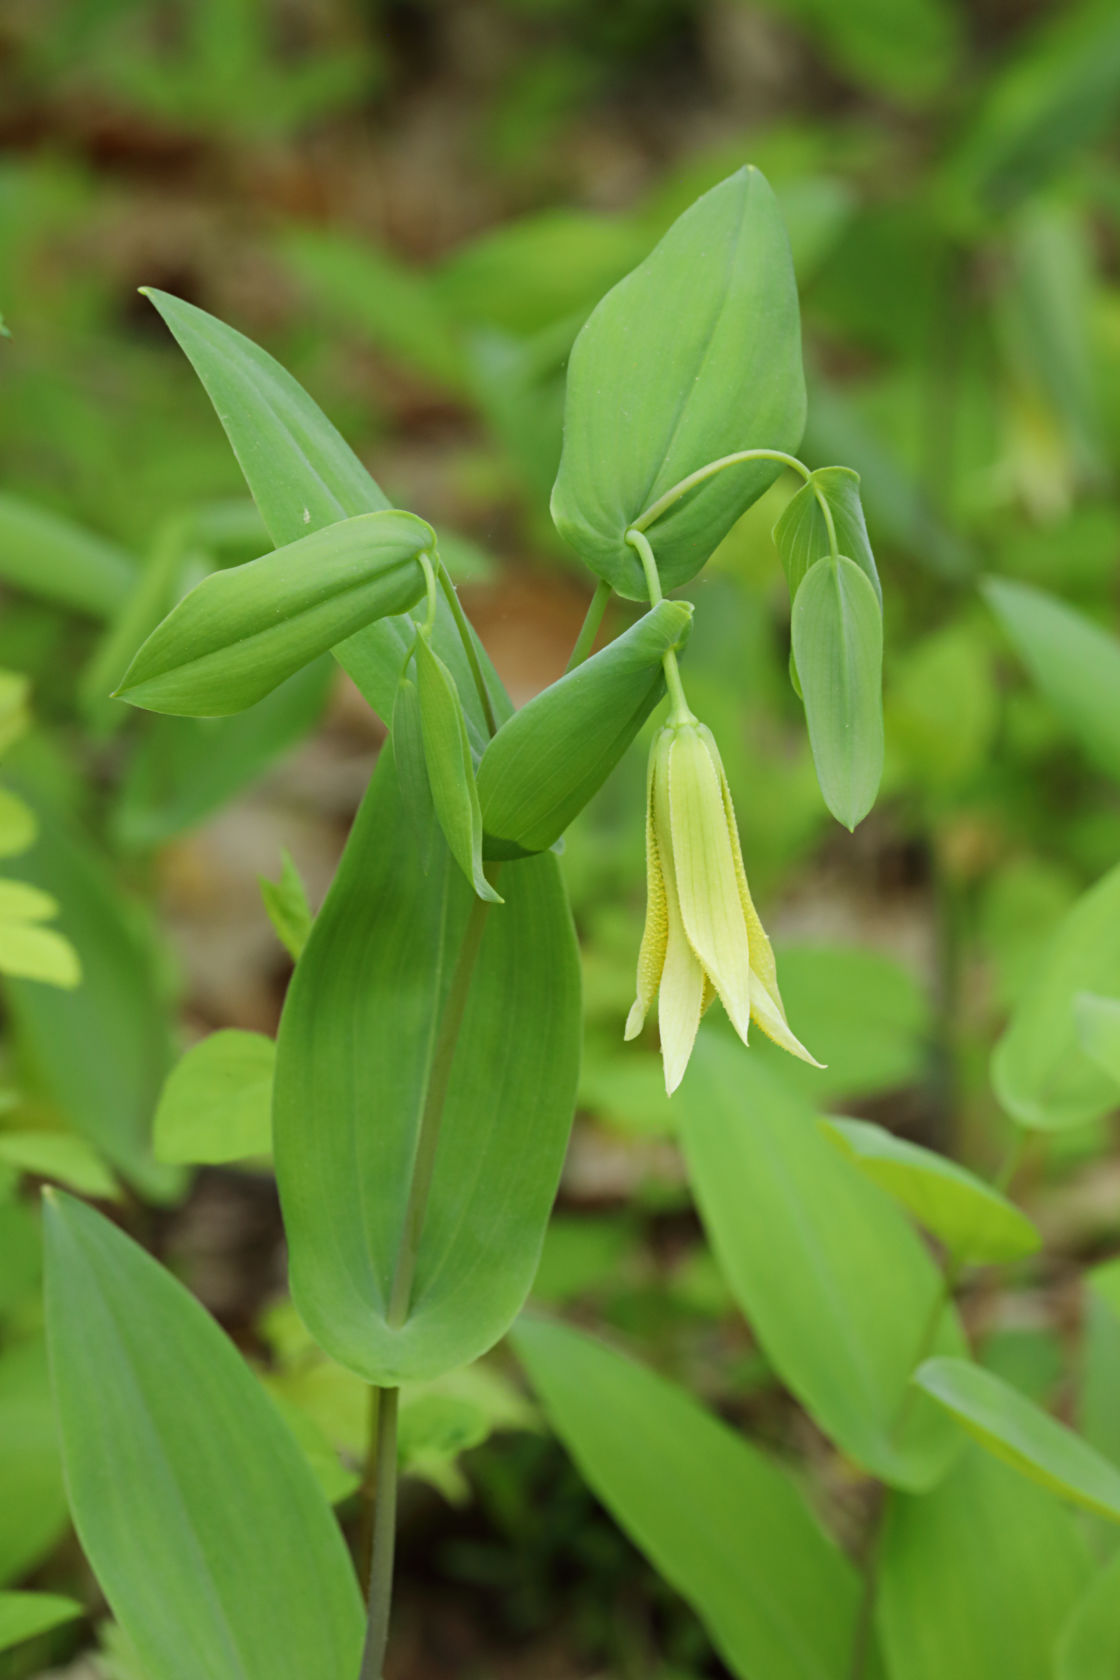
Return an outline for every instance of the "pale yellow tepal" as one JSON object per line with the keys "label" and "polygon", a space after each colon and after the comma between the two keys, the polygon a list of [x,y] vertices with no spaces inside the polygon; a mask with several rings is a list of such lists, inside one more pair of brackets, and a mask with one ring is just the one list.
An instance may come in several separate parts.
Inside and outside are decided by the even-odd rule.
{"label": "pale yellow tepal", "polygon": [[780,995],[773,951],[750,897],[728,783],[714,738],[708,728],[693,719],[664,726],[653,741],[649,765],[647,804],[647,916],[638,960],[637,997],[626,1023],[627,1040],[639,1033],[656,994],[666,1089],[671,1095],[684,1076],[702,1015],[717,994],[744,1045],[752,1017],[772,1040],[798,1058],[820,1066],[789,1029]]}

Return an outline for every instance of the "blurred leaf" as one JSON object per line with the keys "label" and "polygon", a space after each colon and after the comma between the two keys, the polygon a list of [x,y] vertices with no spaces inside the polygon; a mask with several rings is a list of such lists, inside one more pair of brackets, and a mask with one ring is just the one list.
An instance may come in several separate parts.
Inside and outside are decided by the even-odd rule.
{"label": "blurred leaf", "polygon": [[20,1581],[45,1560],[69,1525],[45,1347],[41,1336],[33,1340],[6,1346],[0,1357],[0,1482],[5,1492],[0,1504],[0,1583]]}
{"label": "blurred leaf", "polygon": [[881,1546],[876,1619],[891,1680],[992,1680],[997,1674],[1021,1680],[1052,1680],[1053,1643],[1089,1578],[1086,1548],[1070,1514],[1053,1497],[970,1445],[936,1487],[921,1496],[891,1494]]}
{"label": "blurred leaf", "polygon": [[268,1155],[271,1151],[271,1111],[275,1049],[274,1040],[257,1033],[228,1029],[211,1033],[188,1051],[171,1071],[160,1096],[153,1127],[153,1147],[157,1160],[169,1163],[215,1164]]}
{"label": "blurred leaf", "polygon": [[998,727],[998,697],[988,643],[971,625],[957,621],[908,647],[888,688],[886,704],[886,742],[893,755],[892,770],[921,794],[936,794],[954,790],[985,766]]}
{"label": "blurred leaf", "polygon": [[[1085,1286],[1081,1377],[1076,1421],[1083,1435],[1095,1449],[1120,1468],[1120,1409],[1116,1404],[1116,1395],[1120,1388],[1120,1258],[1092,1267],[1085,1275]],[[1110,1528],[1109,1541],[1115,1541]]]}
{"label": "blurred leaf", "polygon": [[0,787],[0,858],[18,855],[33,845],[37,832],[37,822],[34,814],[25,802],[5,788]]}
{"label": "blurred leaf", "polygon": [[588,1293],[598,1294],[609,1281],[614,1280],[632,1239],[626,1224],[614,1214],[600,1217],[586,1215],[566,1216],[557,1214],[550,1220],[533,1286],[533,1298],[540,1302],[563,1303]]}
{"label": "blurred leaf", "polygon": [[1080,993],[1120,994],[1120,869],[1119,865],[1081,896],[1059,925],[1040,956],[1035,975],[1017,1003],[1008,1026],[992,1053],[991,1076],[998,1100],[1021,1126],[1046,1131],[1084,1125],[1116,1107],[1116,1082],[1086,1055],[1079,1040],[1075,1001]]}
{"label": "blurred leaf", "polygon": [[590,1486],[652,1563],[699,1612],[719,1652],[735,1674],[777,1680],[839,1680],[850,1652],[858,1597],[856,1577],[843,1555],[822,1532],[793,1481],[755,1447],[733,1433],[682,1390],[575,1329],[525,1318],[515,1328],[512,1339],[551,1420]]}
{"label": "blurred leaf", "polygon": [[819,1122],[824,1132],[875,1183],[894,1197],[947,1248],[958,1262],[995,1265],[1037,1251],[1042,1241],[1034,1225],[1014,1204],[951,1159],[896,1136],[881,1127],[865,1121],[826,1118]]}
{"label": "blurred leaf", "polygon": [[883,624],[880,605],[867,574],[849,558],[816,560],[799,586],[792,606],[792,648],[803,698],[816,771],[826,805],[838,820],[852,831],[872,807],[881,781],[884,751],[881,688]]}
{"label": "blurred leaf", "polygon": [[913,1378],[916,1385],[942,1405],[985,1449],[1031,1479],[1086,1508],[1120,1523],[1120,1472],[1077,1435],[987,1370],[964,1359],[936,1358],[923,1364]]}
{"label": "blurred leaf", "polygon": [[1063,602],[1031,586],[1005,579],[987,578],[981,587],[1039,688],[1097,767],[1120,783],[1120,641]]}
{"label": "blurred leaf", "polygon": [[137,578],[135,563],[123,550],[54,513],[28,504],[9,494],[0,494],[0,581],[70,610],[96,618],[109,618],[119,610]]}
{"label": "blurred leaf", "polygon": [[358,1662],[363,1622],[357,1586],[342,1537],[298,1447],[235,1348],[187,1291],[129,1239],[84,1205],[63,1196],[48,1202],[46,1225],[48,1335],[69,1495],[79,1537],[106,1596],[154,1680],[267,1680],[323,1675],[323,1680],[351,1680]]}
{"label": "blurred leaf", "polygon": [[44,1593],[20,1592],[0,1592],[0,1651],[7,1650],[84,1614],[83,1606],[71,1599]]}
{"label": "blurred leaf", "polygon": [[1117,1556],[1097,1574],[1074,1606],[1061,1631],[1055,1654],[1055,1680],[1114,1680],[1120,1669],[1120,1556]]}
{"label": "blurred leaf", "polygon": [[[648,598],[639,558],[625,542],[625,532],[664,494],[694,471],[731,453],[757,446],[788,451],[799,444],[805,415],[796,288],[784,229],[772,193],[758,171],[743,169],[704,196],[676,222],[650,256],[600,302],[577,338],[569,360],[563,454],[551,502],[557,528],[584,561],[629,599]],[[735,521],[777,477],[778,466],[763,460],[726,469],[688,493],[658,518],[650,533],[663,587],[669,589],[696,575]]]}
{"label": "blurred leaf", "polygon": [[851,0],[842,8],[832,7],[827,0],[768,0],[773,9],[792,14],[807,32],[813,46],[855,80],[904,103],[926,101],[943,87],[955,60],[959,25],[955,9],[943,0]]}
{"label": "blurred leaf", "polygon": [[258,877],[258,884],[265,909],[279,938],[294,961],[298,960],[310,934],[313,918],[303,881],[289,852],[285,848],[282,852],[281,878],[276,882],[264,877]]}
{"label": "blurred leaf", "polygon": [[941,1295],[941,1280],[925,1248],[893,1203],[823,1137],[808,1106],[759,1065],[755,1055],[710,1034],[699,1039],[688,1076],[675,1098],[690,1180],[717,1259],[753,1332],[782,1379],[832,1440],[866,1469],[896,1485],[920,1489],[938,1479],[956,1449],[955,1432],[927,1400],[906,1401],[912,1368],[934,1345],[963,1352],[961,1330],[950,1307],[931,1321]]}
{"label": "blurred leaf", "polygon": [[1088,992],[1078,994],[1073,1003],[1080,1045],[1087,1055],[1116,1082],[1120,1084],[1120,998],[1100,996]]}
{"label": "blurred leaf", "polygon": [[24,1174],[54,1181],[80,1193],[98,1199],[114,1199],[119,1193],[116,1181],[99,1156],[82,1137],[62,1132],[0,1130],[0,1161]]}

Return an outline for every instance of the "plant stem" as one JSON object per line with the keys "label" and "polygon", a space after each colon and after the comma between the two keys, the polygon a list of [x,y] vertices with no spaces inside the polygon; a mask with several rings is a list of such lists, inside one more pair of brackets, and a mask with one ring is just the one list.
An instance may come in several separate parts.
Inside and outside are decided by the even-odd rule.
{"label": "plant stem", "polygon": [[378,1389],[374,1460],[372,1544],[369,1582],[367,1626],[359,1680],[381,1680],[389,1627],[395,1543],[397,1476],[397,1429],[399,1388]]}
{"label": "plant stem", "polygon": [[[669,721],[673,724],[696,723],[696,718],[688,704],[680,674],[676,652],[670,648],[661,659],[670,703]],[[643,567],[651,606],[657,605],[664,597],[652,547],[642,531],[633,527],[627,531],[625,540],[638,554]]]}
{"label": "plant stem", "polygon": [[440,561],[438,567],[438,578],[454,617],[483,709],[490,735],[496,734],[498,727],[489,690],[479,660],[473,632],[460,603],[457,591],[445,565]]}
{"label": "plant stem", "polygon": [[778,450],[761,448],[736,452],[709,463],[690,474],[662,495],[632,522],[631,530],[644,531],[691,489],[704,482],[728,467],[747,462],[767,460],[778,463],[798,472],[808,482],[811,476],[810,469],[794,456]]}
{"label": "plant stem", "polygon": [[605,580],[600,580],[595,589],[566,669],[565,674],[569,673],[586,660],[589,656],[612,592],[612,586]]}

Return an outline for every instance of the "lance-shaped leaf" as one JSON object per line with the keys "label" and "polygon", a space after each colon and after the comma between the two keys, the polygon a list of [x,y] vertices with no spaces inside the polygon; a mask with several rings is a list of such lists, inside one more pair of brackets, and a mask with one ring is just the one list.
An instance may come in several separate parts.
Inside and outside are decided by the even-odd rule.
{"label": "lance-shaped leaf", "polygon": [[396,1329],[388,1321],[388,1307],[413,1176],[419,1124],[432,1074],[438,1031],[472,908],[472,890],[438,835],[427,876],[409,842],[391,753],[381,760],[290,986],[278,1036],[274,1115],[275,1160],[290,1248],[292,1289],[300,1314],[324,1349],[367,1380],[384,1386],[433,1377],[477,1357],[505,1331],[529,1291],[566,1148],[578,1076],[580,1025],[578,954],[555,858],[549,854],[519,862],[503,875],[504,906],[473,910],[486,919],[449,1080],[415,1270],[410,1316]]}
{"label": "lance-shaped leaf", "polygon": [[820,1121],[823,1132],[873,1181],[889,1192],[944,1244],[957,1261],[968,1263],[1002,1263],[1033,1252],[1040,1246],[1040,1235],[1029,1219],[1015,1205],[957,1163],[866,1121],[829,1118]]}
{"label": "lance-shaped leaf", "polygon": [[823,558],[814,563],[799,586],[792,609],[792,649],[804,701],[811,747],[821,792],[831,813],[851,831],[864,818],[874,802],[882,775],[884,748],[881,686],[883,626],[880,604],[869,578],[850,558]]}
{"label": "lance-shaped leaf", "polygon": [[826,502],[834,524],[839,552],[853,560],[868,577],[882,606],[882,590],[870,544],[859,491],[860,475],[847,467],[835,466],[817,469],[787,504],[772,533],[786,574],[791,600],[795,597],[802,581],[815,562],[831,553],[831,539],[822,503]]}
{"label": "lance-shaped leaf", "polygon": [[416,644],[417,693],[425,763],[435,815],[453,856],[480,898],[500,904],[502,899],[484,875],[482,847],[482,822],[478,790],[461,698],[452,675],[422,633]]}
{"label": "lance-shaped leaf", "polygon": [[549,849],[606,779],[664,692],[662,659],[669,650],[682,648],[690,629],[693,609],[690,603],[663,601],[615,641],[537,696],[505,723],[488,746],[479,765],[478,782],[487,857],[515,857]]}
{"label": "lance-shaped leaf", "polygon": [[[557,529],[593,569],[629,599],[648,597],[641,563],[625,540],[627,530],[665,494],[691,474],[730,453],[762,447],[790,452],[799,444],[805,415],[797,292],[786,234],[774,196],[758,170],[745,167],[703,196],[675,222],[648,258],[601,300],[575,341],[568,367],[563,453],[551,503]],[[769,461],[753,461],[725,469],[689,491],[658,517],[651,535],[664,588],[677,586],[698,572],[738,517],[764,492],[781,468]]]}
{"label": "lance-shaped leaf", "polygon": [[186,595],[140,647],[118,690],[120,697],[149,710],[189,716],[220,716],[241,710],[259,700],[296,671],[374,620],[402,613],[419,599],[425,586],[418,555],[435,544],[432,529],[410,513],[390,510],[344,520],[246,564],[212,573]]}
{"label": "lance-shaped leaf", "polygon": [[77,1201],[49,1198],[46,1229],[48,1339],[68,1489],[79,1538],[111,1607],[152,1680],[326,1680],[352,1680],[358,1666],[364,1616],[346,1545],[308,1464],[272,1402],[230,1341],[182,1285],[104,1218]]}
{"label": "lance-shaped leaf", "polygon": [[591,1487],[655,1566],[694,1605],[734,1674],[768,1680],[839,1680],[851,1650],[858,1600],[856,1575],[839,1549],[824,1535],[791,1476],[705,1410],[687,1392],[570,1327],[523,1319],[514,1330],[514,1342],[551,1420]]}

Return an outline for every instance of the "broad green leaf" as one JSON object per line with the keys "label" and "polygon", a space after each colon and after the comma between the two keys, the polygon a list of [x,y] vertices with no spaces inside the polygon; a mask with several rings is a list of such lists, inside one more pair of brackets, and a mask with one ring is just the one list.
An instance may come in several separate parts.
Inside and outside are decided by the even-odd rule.
{"label": "broad green leaf", "polygon": [[28,981],[6,981],[5,995],[32,1086],[56,1106],[72,1129],[86,1137],[114,1168],[146,1194],[158,1197],[172,1192],[179,1178],[150,1159],[149,1132],[156,1099],[171,1057],[170,1003],[154,943],[137,907],[124,896],[89,841],[44,806],[37,845],[19,860],[20,873],[61,903],[59,929],[82,958],[83,984],[66,991]]}
{"label": "broad green leaf", "polygon": [[1048,942],[994,1052],[991,1065],[992,1082],[999,1101],[1021,1126],[1047,1131],[1079,1126],[1105,1115],[1116,1106],[1116,1082],[1081,1046],[1076,1000],[1082,992],[1120,996],[1120,864],[1079,898]]}
{"label": "broad green leaf", "polygon": [[502,878],[506,902],[489,909],[446,1098],[408,1320],[397,1330],[386,1319],[421,1111],[432,1067],[433,1041],[472,906],[472,890],[440,840],[427,877],[408,841],[391,755],[384,753],[289,989],[278,1040],[274,1116],[275,1160],[290,1248],[293,1296],[305,1321],[327,1352],[368,1380],[383,1385],[430,1378],[478,1356],[505,1331],[530,1288],[567,1143],[578,1074],[580,1017],[578,955],[554,856],[547,855],[508,866]]}
{"label": "broad green leaf", "polygon": [[115,834],[128,849],[149,849],[199,823],[263,775],[276,759],[310,732],[322,714],[337,667],[325,655],[287,679],[262,700],[232,717],[199,719],[149,715],[141,719],[141,737],[127,771],[113,818]]}
{"label": "broad green leaf", "polygon": [[415,654],[417,678],[416,682],[425,765],[435,814],[451,853],[480,898],[499,904],[503,901],[483,872],[482,819],[476,777],[461,700],[454,679],[423,633],[417,639]]}
{"label": "broad green leaf", "polygon": [[49,1555],[67,1527],[67,1509],[44,1341],[40,1335],[33,1340],[6,1346],[0,1356],[0,1483],[4,1493],[0,1503],[0,1584],[21,1581]]}
{"label": "broad green leaf", "polygon": [[1061,1631],[1055,1654],[1055,1680],[1113,1680],[1120,1671],[1120,1554],[1100,1570],[1073,1608]]}
{"label": "broad green leaf", "polygon": [[724,1662],[738,1675],[769,1680],[841,1680],[851,1649],[858,1599],[856,1574],[839,1549],[825,1536],[792,1478],[752,1444],[733,1433],[683,1390],[573,1328],[524,1318],[513,1331],[513,1342],[553,1424],[590,1486],[662,1575],[700,1613]]}
{"label": "broad green leaf", "polygon": [[275,1041],[259,1033],[227,1029],[211,1033],[188,1051],[171,1071],[160,1096],[153,1127],[153,1146],[157,1160],[169,1163],[214,1164],[269,1155],[271,1148],[271,1112]]}
{"label": "broad green leaf", "polygon": [[931,1329],[944,1350],[963,1351],[961,1332],[952,1311],[933,1321],[942,1282],[924,1246],[892,1201],[823,1137],[807,1104],[729,1039],[701,1034],[687,1078],[674,1098],[692,1188],[718,1262],[757,1339],[781,1378],[830,1437],[864,1468],[899,1487],[926,1487],[941,1474],[957,1446],[956,1433],[931,1403],[919,1397],[906,1401],[912,1369],[929,1352]]}
{"label": "broad green leaf", "polygon": [[1073,1002],[1079,1042],[1086,1055],[1116,1082],[1120,1084],[1120,997],[1105,997],[1087,992],[1078,994]]}
{"label": "broad green leaf", "polygon": [[211,573],[185,596],[139,648],[116,693],[132,705],[177,715],[218,716],[239,711],[260,700],[291,674],[377,619],[398,615],[417,602],[425,587],[417,556],[436,542],[431,528],[409,513],[389,510],[362,515],[334,524],[248,563]]}
{"label": "broad green leaf", "polygon": [[959,1263],[997,1264],[1034,1252],[1042,1242],[1034,1225],[1015,1205],[958,1164],[944,1156],[896,1136],[880,1126],[865,1121],[827,1118],[819,1122],[824,1132],[875,1183],[888,1192],[939,1240]]}
{"label": "broad green leaf", "polygon": [[1053,1649],[1057,1635],[1088,1581],[1089,1555],[1072,1517],[1053,1497],[970,1444],[938,1485],[921,1496],[890,1494],[880,1551],[876,1618],[890,1680],[1012,1680],[1053,1680]]}
{"label": "broad green leaf", "polygon": [[0,974],[21,981],[29,981],[69,990],[79,986],[82,976],[80,961],[71,943],[56,930],[25,922],[0,920]]}
{"label": "broad green leaf", "polygon": [[[639,558],[625,542],[625,532],[667,492],[697,470],[733,452],[762,447],[789,452],[799,444],[805,415],[797,294],[788,243],[774,196],[759,171],[746,167],[704,195],[673,225],[648,258],[601,300],[575,341],[568,366],[563,453],[551,503],[556,527],[589,566],[630,599],[648,598]],[[696,574],[738,518],[774,480],[780,468],[772,462],[756,461],[727,468],[694,488],[658,517],[649,532],[663,586],[668,590]]]}
{"label": "broad green leaf", "polygon": [[[391,508],[391,503],[321,410],[279,363],[244,336],[199,309],[160,291],[146,291],[197,372],[223,425],[272,541],[280,547],[349,517]],[[405,616],[369,624],[334,650],[337,659],[381,718],[390,719],[397,682],[415,636],[415,625]],[[470,667],[449,604],[440,596],[434,646],[453,674],[465,705],[473,742],[480,752],[488,733],[482,705],[474,690]],[[509,707],[497,679],[481,655],[494,710],[508,714]]]}
{"label": "broad green leaf", "polygon": [[1001,578],[988,578],[982,588],[1038,687],[1097,767],[1120,782],[1120,641],[1059,599],[1029,585]]}
{"label": "broad green leaf", "polygon": [[532,699],[505,723],[487,747],[478,769],[478,786],[488,857],[510,857],[547,849],[556,841],[607,778],[664,693],[663,656],[686,642],[693,613],[691,603],[663,601],[616,640]]}
{"label": "broad green leaf", "polygon": [[867,574],[882,608],[882,591],[870,543],[859,493],[860,475],[847,467],[818,468],[789,501],[772,532],[786,574],[791,600],[795,598],[800,584],[815,562],[831,554],[831,540],[821,503],[822,496],[832,516],[839,550]]}
{"label": "broad green leaf", "polygon": [[0,786],[0,859],[14,856],[28,849],[34,842],[37,832],[37,822],[34,814],[24,801],[4,787]]}
{"label": "broad green leaf", "polygon": [[874,802],[882,774],[884,747],[881,692],[883,626],[880,605],[866,574],[850,558],[816,560],[800,584],[793,604],[791,624],[792,649],[804,702],[815,767],[825,803],[836,818],[851,830],[864,818]]}
{"label": "broad green leaf", "polygon": [[283,849],[281,876],[276,882],[263,877],[258,878],[258,885],[266,911],[278,936],[294,961],[298,960],[310,933],[313,917],[302,878],[289,852]]}
{"label": "broad green leaf", "polygon": [[82,1194],[101,1199],[112,1199],[119,1193],[115,1179],[94,1149],[82,1137],[66,1132],[0,1130],[0,1162],[16,1169],[21,1173],[55,1181]]}
{"label": "broad green leaf", "polygon": [[81,1543],[113,1610],[153,1680],[308,1680],[354,1680],[364,1622],[356,1582],[342,1536],[299,1448],[241,1356],[193,1297],[140,1248],[92,1210],[65,1197],[50,1198],[46,1218],[48,1339],[70,1501]]}
{"label": "broad green leaf", "polygon": [[11,495],[0,493],[0,581],[80,614],[100,619],[113,617],[136,582],[137,570],[134,561],[123,550],[57,514],[25,502]]}
{"label": "broad green leaf", "polygon": [[83,1606],[71,1599],[43,1593],[21,1592],[0,1592],[0,1653],[84,1614]]}
{"label": "broad green leaf", "polygon": [[1120,1523],[1120,1471],[1077,1435],[990,1372],[964,1359],[939,1358],[926,1361],[915,1375],[914,1383],[939,1403],[990,1452],[1027,1477],[1094,1512]]}

